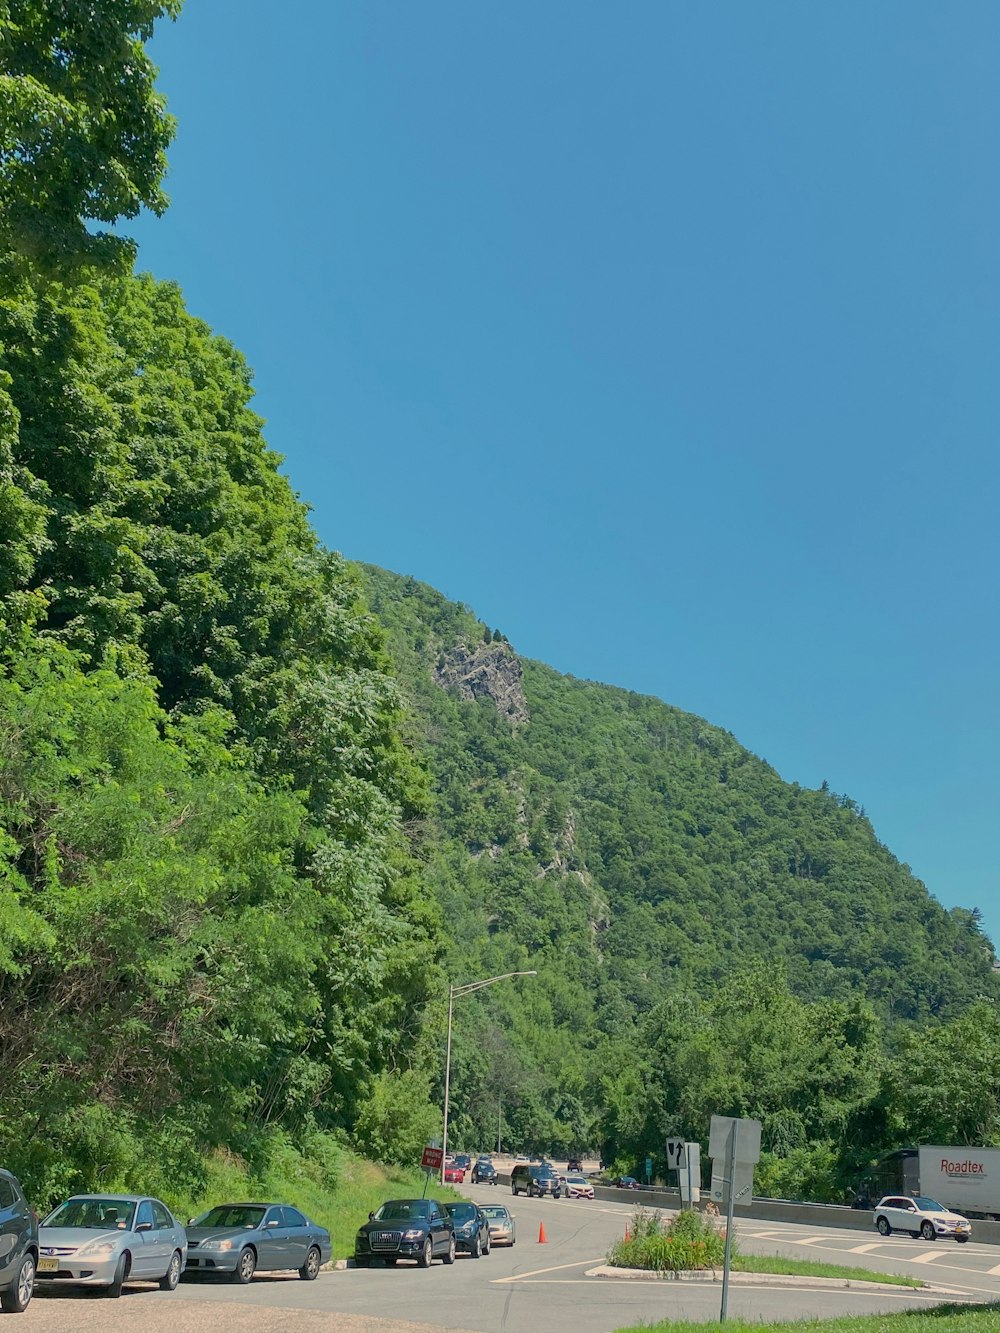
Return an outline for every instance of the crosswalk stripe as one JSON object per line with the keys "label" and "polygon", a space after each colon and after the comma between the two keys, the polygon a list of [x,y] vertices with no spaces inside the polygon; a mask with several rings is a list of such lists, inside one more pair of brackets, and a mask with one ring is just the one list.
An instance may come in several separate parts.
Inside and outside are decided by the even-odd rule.
{"label": "crosswalk stripe", "polygon": [[909,1262],[915,1263],[928,1264],[943,1256],[944,1251],[940,1250],[926,1252],[920,1255],[912,1257]]}
{"label": "crosswalk stripe", "polygon": [[792,1240],[792,1243],[797,1245],[806,1246],[825,1243],[829,1241],[830,1237],[823,1235]]}
{"label": "crosswalk stripe", "polygon": [[870,1242],[859,1245],[849,1248],[848,1253],[862,1254],[870,1252],[880,1248],[881,1242]]}

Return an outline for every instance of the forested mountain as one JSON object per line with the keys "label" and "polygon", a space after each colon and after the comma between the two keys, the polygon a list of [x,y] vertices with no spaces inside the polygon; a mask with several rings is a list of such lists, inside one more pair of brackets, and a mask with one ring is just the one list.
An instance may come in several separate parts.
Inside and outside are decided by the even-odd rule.
{"label": "forested mountain", "polygon": [[881,843],[852,801],[787,784],[724,731],[652,699],[565,677],[516,655],[501,634],[415,580],[349,564],[321,547],[251,408],[251,375],[239,352],[186,310],[179,288],[132,273],[129,241],[99,226],[167,205],[161,183],[172,130],[144,44],[156,18],[178,14],[180,0],[137,0],[104,8],[6,0],[0,19],[0,1161],[19,1172],[38,1203],[78,1186],[198,1193],[213,1149],[239,1154],[253,1169],[290,1150],[324,1162],[345,1142],[373,1156],[410,1163],[440,1120],[447,983],[534,968],[539,975],[459,1001],[453,1066],[454,1132],[472,1148],[490,1142],[499,1119],[506,1140],[551,1151],[598,1145],[624,1165],[659,1152],[666,1131],[704,1138],[712,1111],[760,1115],[768,1151],[761,1179],[777,1188],[830,1195],[878,1149],[908,1141],[1000,1141],[1000,1034],[994,954],[973,912],[945,912]]}
{"label": "forested mountain", "polygon": [[[847,798],[786,783],[726,732],[650,697],[568,677],[516,655],[503,636],[423,583],[367,566],[370,604],[389,629],[392,654],[414,711],[416,743],[436,789],[429,872],[453,944],[448,965],[454,980],[535,966],[540,977],[516,990],[500,987],[468,1014],[459,1057],[469,1065],[456,1081],[460,1123],[482,1138],[508,1081],[506,1114],[514,1133],[571,1146],[574,1137],[604,1136],[609,1153],[654,1151],[668,1127],[701,1135],[711,1107],[754,1109],[771,1120],[771,1146],[798,1147],[818,1138],[833,1144],[850,1116],[867,1115],[867,1142],[899,1133],[886,1092],[884,1061],[911,1030],[946,1032],[979,1001],[996,1028],[994,952],[972,911],[946,911],[878,839],[863,811]],[[1000,1050],[994,1053],[993,1103],[972,1133],[995,1133]]]}

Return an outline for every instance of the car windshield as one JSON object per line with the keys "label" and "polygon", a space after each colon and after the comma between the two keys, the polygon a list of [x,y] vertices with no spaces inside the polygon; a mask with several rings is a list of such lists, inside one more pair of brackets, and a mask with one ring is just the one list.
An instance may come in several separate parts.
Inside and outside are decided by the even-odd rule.
{"label": "car windshield", "polygon": [[454,1220],[462,1222],[470,1221],[474,1219],[476,1215],[476,1209],[475,1205],[469,1204],[450,1204],[446,1206],[448,1212]]}
{"label": "car windshield", "polygon": [[921,1211],[940,1212],[947,1211],[938,1202],[933,1199],[926,1196],[917,1196],[913,1199],[917,1206]]}
{"label": "car windshield", "polygon": [[134,1200],[119,1199],[71,1198],[59,1206],[43,1221],[43,1225],[51,1227],[69,1227],[99,1230],[129,1230],[135,1207]]}
{"label": "car windshield", "polygon": [[488,1218],[506,1220],[509,1216],[505,1207],[497,1205],[484,1205],[482,1210]]}
{"label": "car windshield", "polygon": [[425,1200],[396,1200],[384,1203],[376,1212],[374,1220],[378,1221],[399,1220],[404,1220],[412,1218],[427,1218],[429,1214],[429,1202]]}
{"label": "car windshield", "polygon": [[567,1183],[575,1185],[585,1185],[587,1182],[584,1177],[577,1175],[571,1175],[567,1177]]}
{"label": "car windshield", "polygon": [[266,1210],[261,1206],[237,1205],[217,1205],[194,1219],[192,1225],[198,1227],[227,1228],[244,1228],[251,1229],[259,1226]]}

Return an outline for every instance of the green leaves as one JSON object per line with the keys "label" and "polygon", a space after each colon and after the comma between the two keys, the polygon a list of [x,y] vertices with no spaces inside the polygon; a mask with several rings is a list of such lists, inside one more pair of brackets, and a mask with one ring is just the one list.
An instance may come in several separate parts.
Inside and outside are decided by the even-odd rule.
{"label": "green leaves", "polygon": [[182,0],[121,0],[111,7],[80,0],[5,0],[0,6],[0,243],[27,257],[34,265],[66,267],[79,261],[116,257],[129,248],[115,237],[91,235],[86,224],[135,216],[143,206],[159,215],[168,203],[161,184],[174,124],[154,86],[156,71],[144,47],[157,17],[178,15]]}

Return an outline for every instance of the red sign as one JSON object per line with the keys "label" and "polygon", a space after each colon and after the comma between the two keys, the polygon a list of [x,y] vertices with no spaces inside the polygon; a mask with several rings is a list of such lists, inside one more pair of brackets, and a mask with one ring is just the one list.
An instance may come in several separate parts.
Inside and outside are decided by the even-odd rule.
{"label": "red sign", "polygon": [[426,1146],[423,1151],[421,1162],[421,1167],[427,1170],[440,1170],[443,1158],[443,1149],[438,1147]]}

